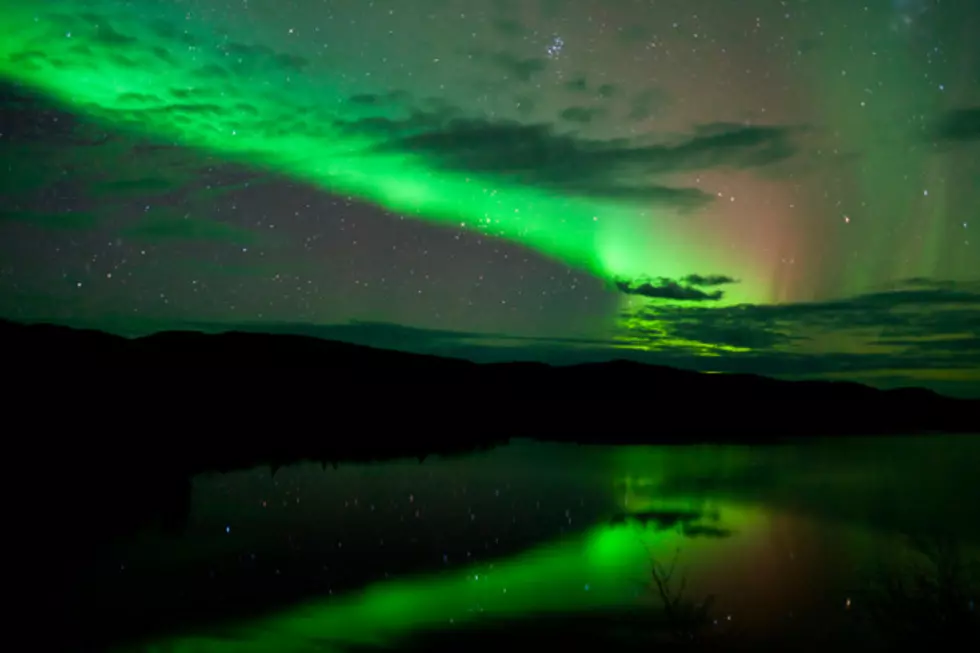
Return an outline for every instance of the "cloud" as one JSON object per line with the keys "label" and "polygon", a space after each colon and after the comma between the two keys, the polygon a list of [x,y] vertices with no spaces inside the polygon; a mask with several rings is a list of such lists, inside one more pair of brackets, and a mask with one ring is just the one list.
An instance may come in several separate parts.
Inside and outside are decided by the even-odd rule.
{"label": "cloud", "polygon": [[144,177],[133,179],[125,179],[110,181],[100,185],[99,190],[112,195],[118,195],[122,193],[131,193],[143,197],[151,194],[162,193],[181,187],[173,182],[175,180],[158,177]]}
{"label": "cloud", "polygon": [[585,76],[577,76],[564,83],[564,88],[572,92],[586,92],[588,89],[588,83]]}
{"label": "cloud", "polygon": [[852,378],[863,376],[915,379],[944,370],[947,381],[956,378],[980,385],[980,343],[975,335],[980,331],[980,283],[912,279],[891,289],[835,301],[790,304],[701,307],[689,305],[653,305],[626,310],[623,316],[621,335],[625,344],[658,353],[667,359],[702,352],[726,355],[712,361],[715,371],[748,372],[777,376],[800,376],[847,374]]}
{"label": "cloud", "polygon": [[24,88],[0,82],[0,122],[4,127],[4,137],[5,149],[12,145],[28,144],[33,146],[40,142],[56,138],[63,143],[82,146],[103,144],[109,138],[105,130],[87,121],[80,121],[75,115],[56,106],[42,97]]}
{"label": "cloud", "polygon": [[797,51],[802,55],[810,54],[827,46],[819,39],[807,38],[799,41],[797,45]]}
{"label": "cloud", "polygon": [[519,8],[518,4],[518,0],[490,0],[493,10],[502,16],[509,17],[513,16]]}
{"label": "cloud", "polygon": [[[214,332],[232,330],[289,333],[483,362],[537,361],[560,365],[621,359],[715,373],[746,373],[791,379],[849,379],[881,387],[924,386],[952,395],[980,397],[980,283],[914,280],[893,289],[838,301],[774,305],[717,306],[714,302],[652,302],[624,310],[617,326],[610,332],[592,337],[539,337],[419,328],[388,323],[355,321],[343,324],[323,325],[261,321],[249,323],[188,323],[183,327]],[[148,325],[144,333],[164,327]]]}
{"label": "cloud", "polygon": [[731,277],[723,275],[708,275],[706,276],[693,274],[684,277],[684,282],[690,285],[697,286],[716,286],[737,283],[735,279]]}
{"label": "cloud", "polygon": [[7,223],[20,223],[47,229],[88,229],[98,224],[99,218],[94,213],[86,212],[69,211],[58,213],[28,211],[0,210],[0,224]]}
{"label": "cloud", "polygon": [[617,89],[615,85],[609,83],[605,83],[593,88],[584,75],[579,75],[570,79],[563,84],[564,88],[570,92],[578,94],[589,94],[601,99],[608,99],[612,97],[617,93]]}
{"label": "cloud", "polygon": [[876,344],[885,347],[915,348],[920,351],[952,352],[959,351],[967,353],[980,351],[980,337],[970,334],[963,334],[959,335],[949,335],[935,339],[915,339],[907,338],[903,339],[895,338],[891,339],[885,338],[878,340]]}
{"label": "cloud", "polygon": [[[130,39],[128,48],[73,55],[73,65],[105,69],[106,57],[124,53],[128,59],[110,66],[161,67],[161,57],[175,59],[166,69],[185,66],[174,78],[196,77],[196,83],[122,94],[101,109],[111,121],[155,126],[161,131],[207,135],[245,133],[255,142],[311,137],[324,142],[336,141],[337,133],[367,135],[377,143],[363,154],[410,154],[434,169],[492,177],[561,194],[667,206],[681,211],[694,210],[714,201],[713,195],[693,187],[679,187],[658,177],[712,168],[747,168],[781,162],[796,154],[795,127],[730,125],[660,142],[633,140],[589,140],[567,132],[570,127],[595,123],[609,108],[567,106],[554,123],[498,120],[472,116],[444,102],[415,99],[403,91],[354,94],[338,104],[311,103],[306,94],[283,94],[270,103],[245,90],[256,77],[288,78],[308,69],[310,62],[261,46],[229,41],[216,45],[224,56],[193,60],[180,53],[190,47],[206,48],[199,37],[158,21],[113,24],[112,17],[64,17],[60,23],[79,31],[79,41],[95,47],[105,39]],[[75,156],[73,180],[85,184],[92,194],[111,196],[123,193],[165,192],[168,183],[174,188],[185,187],[201,174],[201,160],[187,161],[188,153],[157,154],[165,158],[186,158],[160,170],[134,169],[142,160],[124,151],[125,141],[105,143],[118,151],[98,154],[119,162],[110,169],[124,172],[124,178],[94,179],[84,153]],[[510,81],[527,82],[551,63],[545,58],[520,56],[504,51],[476,53],[476,61],[489,65]],[[631,98],[631,114],[636,119],[663,105],[666,97],[658,89],[648,89]],[[600,98],[613,96],[617,89],[607,84],[593,88],[583,79],[584,88]],[[58,53],[36,53],[51,66]],[[76,47],[71,43],[58,43],[60,48]]]}
{"label": "cloud", "polygon": [[504,36],[512,38],[520,37],[525,33],[525,29],[519,21],[508,18],[496,18],[491,23],[494,29],[499,33]]}
{"label": "cloud", "polygon": [[931,136],[941,141],[968,142],[980,140],[980,107],[972,107],[947,112],[938,122]]}
{"label": "cloud", "polygon": [[579,107],[570,107],[563,110],[560,115],[561,119],[567,122],[582,124],[587,124],[592,122],[594,118],[601,116],[604,112],[602,108]]}
{"label": "cloud", "polygon": [[489,55],[486,60],[502,71],[506,77],[523,82],[529,82],[536,75],[547,69],[548,59],[536,57],[520,58],[508,52],[497,52]]}
{"label": "cloud", "polygon": [[632,44],[645,42],[649,42],[653,33],[649,27],[637,24],[634,24],[627,27],[619,29],[618,33],[623,42],[628,44]]}
{"label": "cloud", "polygon": [[696,288],[682,285],[673,280],[662,279],[657,281],[634,284],[628,282],[616,281],[616,287],[625,294],[642,296],[647,298],[689,301],[702,301],[721,300],[724,292],[720,291],[706,292]]}
{"label": "cloud", "polygon": [[[691,275],[684,279],[648,285],[664,290],[650,304],[624,310],[619,326],[605,338],[535,338],[416,329],[375,323],[356,323],[326,327],[308,327],[304,334],[488,362],[514,360],[539,360],[556,364],[622,359],[712,372],[751,373],[784,378],[847,378],[885,387],[921,385],[952,394],[980,397],[980,283],[912,279],[894,288],[837,301],[771,305],[716,306],[714,301],[697,298],[699,282],[705,289],[734,282],[730,277]],[[288,333],[302,327],[283,327]]]}
{"label": "cloud", "polygon": [[372,93],[356,94],[349,97],[347,101],[354,105],[374,107],[393,105],[398,105],[411,99],[411,95],[404,91],[400,90],[396,90],[385,93]]}
{"label": "cloud", "polygon": [[[222,193],[259,183],[263,178],[259,172],[235,165],[219,162],[198,151],[173,145],[150,142],[124,132],[107,132],[97,123],[61,110],[57,105],[17,86],[0,83],[0,123],[14,126],[0,153],[0,167],[8,171],[0,177],[0,190],[10,207],[3,219],[54,228],[87,228],[114,221],[116,215],[132,215],[132,201],[144,203],[187,203],[199,200],[212,200]],[[48,197],[70,198],[77,210],[72,213],[52,211]],[[143,94],[129,99],[138,105],[164,101],[154,95]]]}
{"label": "cloud", "polygon": [[682,532],[685,537],[692,538],[699,538],[722,539],[730,537],[736,533],[732,530],[715,526],[687,523],[682,528]]}
{"label": "cloud", "polygon": [[637,122],[645,120],[661,111],[669,105],[670,99],[666,92],[658,88],[651,88],[642,91],[633,96],[630,100],[627,118],[629,120]]}
{"label": "cloud", "polygon": [[[669,143],[648,144],[627,140],[592,140],[557,131],[553,125],[543,123],[531,124],[513,121],[455,117],[446,113],[428,113],[418,110],[403,118],[377,116],[336,123],[339,128],[351,133],[368,134],[385,140],[375,148],[380,153],[411,152],[423,156],[436,168],[501,177],[509,181],[566,193],[629,200],[658,201],[692,209],[712,201],[713,197],[697,189],[669,187],[650,182],[651,176],[715,168],[744,168],[769,165],[787,159],[796,152],[793,137],[799,129],[794,127],[713,125],[692,136]],[[593,114],[576,111],[564,117],[582,122]]]}
{"label": "cloud", "polygon": [[235,330],[300,335],[336,340],[375,347],[405,350],[421,353],[463,357],[470,357],[459,353],[459,347],[474,349],[498,347],[502,345],[523,348],[536,345],[557,346],[566,348],[603,347],[615,344],[612,339],[563,337],[538,337],[509,334],[421,328],[382,322],[354,320],[343,324],[319,325],[295,323],[246,323],[219,325],[212,323],[194,323],[187,327],[209,331]]}
{"label": "cloud", "polygon": [[254,231],[215,220],[198,218],[169,216],[143,218],[135,225],[124,230],[122,235],[134,239],[163,240],[170,239],[196,241],[215,241],[239,244],[250,244],[256,241],[258,234]]}
{"label": "cloud", "polygon": [[652,510],[643,512],[625,513],[620,513],[612,517],[610,521],[614,524],[636,522],[643,527],[658,530],[683,529],[687,526],[691,526],[705,518],[706,512],[702,510]]}
{"label": "cloud", "polygon": [[633,317],[643,321],[672,324],[672,334],[682,330],[685,334],[700,342],[722,345],[743,346],[745,340],[760,340],[770,345],[787,343],[801,339],[815,340],[822,333],[837,333],[856,330],[868,330],[877,346],[894,343],[896,338],[909,339],[907,343],[919,343],[923,349],[934,349],[934,345],[925,344],[924,338],[935,339],[945,337],[957,338],[974,332],[980,325],[980,288],[958,284],[954,287],[921,288],[917,286],[866,294],[843,300],[807,303],[763,305],[744,305],[715,308],[708,310],[686,307],[652,307],[641,309]]}
{"label": "cloud", "polygon": [[716,275],[705,276],[693,274],[678,280],[664,278],[632,280],[634,281],[620,280],[615,282],[615,287],[624,294],[640,296],[652,299],[658,299],[701,302],[706,301],[718,301],[724,297],[724,292],[720,290],[705,291],[700,287],[714,287],[734,283],[734,279],[726,276]]}
{"label": "cloud", "polygon": [[519,114],[525,117],[529,116],[534,110],[536,106],[535,100],[531,97],[527,95],[520,95],[514,98],[515,105]]}

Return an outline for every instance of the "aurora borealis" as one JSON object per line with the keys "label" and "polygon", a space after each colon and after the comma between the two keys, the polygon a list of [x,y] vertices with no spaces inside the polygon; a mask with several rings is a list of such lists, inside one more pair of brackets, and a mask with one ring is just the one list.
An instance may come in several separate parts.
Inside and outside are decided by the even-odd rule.
{"label": "aurora borealis", "polygon": [[485,360],[532,358],[557,362],[626,356],[709,371],[746,371],[792,377],[850,378],[887,385],[917,383],[974,395],[980,381],[980,256],[973,232],[980,200],[980,50],[970,35],[980,31],[980,10],[966,0],[594,2],[588,0],[359,2],[49,0],[39,4],[0,0],[0,170],[0,314],[17,319],[58,321],[136,334],[164,328],[241,328],[298,332]]}

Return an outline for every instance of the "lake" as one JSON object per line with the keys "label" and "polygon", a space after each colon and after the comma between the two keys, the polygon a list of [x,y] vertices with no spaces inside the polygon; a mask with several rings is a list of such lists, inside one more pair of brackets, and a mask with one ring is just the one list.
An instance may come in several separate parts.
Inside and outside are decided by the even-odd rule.
{"label": "lake", "polygon": [[797,648],[819,648],[841,642],[884,643],[880,628],[912,627],[897,602],[894,579],[905,573],[944,574],[954,559],[963,578],[932,602],[952,596],[958,619],[976,625],[969,568],[980,552],[980,438],[938,437],[813,440],[781,446],[601,447],[524,442],[459,457],[331,466],[309,463],[200,475],[191,479],[185,514],[167,529],[156,523],[103,540],[73,577],[72,609],[90,646],[124,651],[247,652],[363,651],[381,648],[441,650],[519,645],[542,636],[565,648],[618,645],[621,649],[680,639],[745,642],[785,638]]}

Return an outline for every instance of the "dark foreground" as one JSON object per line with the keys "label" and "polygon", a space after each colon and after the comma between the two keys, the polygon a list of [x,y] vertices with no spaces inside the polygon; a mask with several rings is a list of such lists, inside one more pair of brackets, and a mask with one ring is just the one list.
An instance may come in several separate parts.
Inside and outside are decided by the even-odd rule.
{"label": "dark foreground", "polygon": [[[180,479],[150,465],[127,464],[124,457],[100,468],[42,460],[19,464],[31,475],[11,497],[15,509],[30,505],[32,521],[11,530],[33,550],[10,558],[13,568],[29,570],[27,593],[13,589],[22,605],[41,606],[50,618],[42,639],[50,650],[104,650],[107,644],[122,644],[120,651],[183,651],[187,653],[495,650],[545,643],[567,651],[729,650],[868,651],[971,648],[978,640],[976,559],[976,508],[970,502],[976,447],[972,438],[940,437],[817,441],[777,447],[581,447],[522,443],[467,457],[320,468],[310,463]],[[591,551],[618,561],[641,555],[631,612],[604,603],[618,576],[581,551]],[[909,558],[888,533],[929,535],[925,556]],[[603,548],[579,546],[599,532]]]}
{"label": "dark foreground", "polygon": [[185,332],[162,333],[137,339],[46,325],[27,326],[0,321],[0,351],[10,383],[6,399],[14,419],[40,434],[55,434],[66,456],[134,456],[158,461],[169,469],[184,463],[194,469],[241,466],[260,461],[305,459],[327,460],[426,455],[488,447],[515,436],[576,443],[645,444],[706,442],[769,443],[795,437],[927,433],[980,433],[980,400],[953,399],[922,389],[879,390],[854,383],[783,381],[748,375],[713,375],[622,361],[561,367],[532,363],[484,364],[378,349],[299,336],[230,333],[215,335]]}
{"label": "dark foreground", "polygon": [[[246,334],[166,333],[135,340],[53,326],[24,326],[0,321],[0,350],[8,379],[5,393],[7,450],[13,460],[16,495],[11,498],[17,563],[31,569],[27,582],[13,591],[25,605],[45,606],[54,623],[71,624],[49,634],[76,651],[80,633],[107,632],[78,611],[88,600],[72,594],[77,577],[116,540],[152,525],[176,536],[184,530],[192,500],[191,477],[198,473],[313,460],[323,464],[465,453],[502,444],[515,437],[583,444],[686,444],[690,443],[767,444],[819,436],[980,433],[980,402],[947,398],[919,388],[885,392],[857,384],[779,381],[760,377],[711,375],[625,362],[559,367],[525,363],[484,365],[301,337]],[[549,623],[550,636],[536,631],[526,637],[583,643],[588,640],[575,623]],[[420,649],[459,649],[460,641],[438,634],[417,642]],[[483,643],[503,646],[514,630],[476,638]],[[614,639],[633,627],[614,621],[607,634]],[[137,624],[119,623],[109,635],[122,637]]]}

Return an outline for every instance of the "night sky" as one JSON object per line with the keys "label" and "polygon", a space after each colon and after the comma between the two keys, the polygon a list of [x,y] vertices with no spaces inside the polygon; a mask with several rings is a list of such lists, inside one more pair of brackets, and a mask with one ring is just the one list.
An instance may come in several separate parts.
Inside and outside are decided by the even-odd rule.
{"label": "night sky", "polygon": [[43,0],[0,0],[0,315],[17,320],[52,321],[133,335],[174,328],[294,332],[482,360],[533,359],[559,363],[624,357],[709,371],[746,371],[795,378],[846,378],[888,386],[915,383],[958,394],[980,394],[980,46],[980,4],[972,0],[417,0]]}

